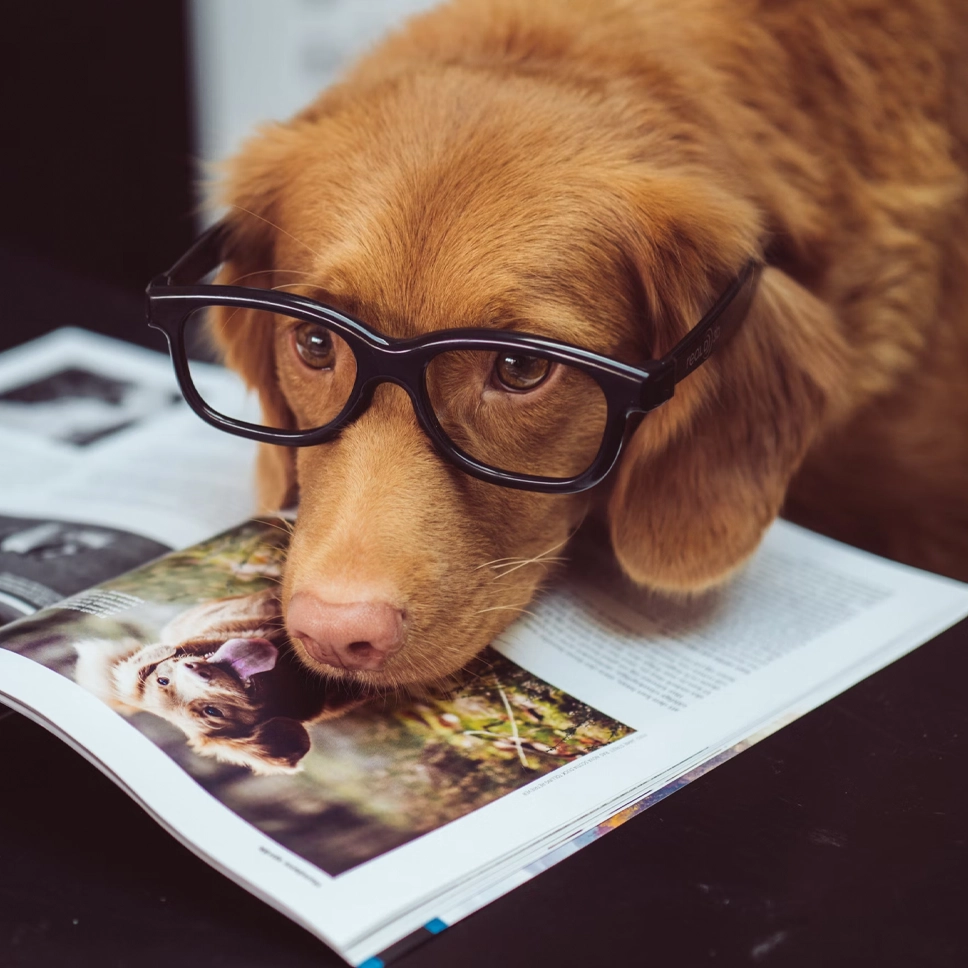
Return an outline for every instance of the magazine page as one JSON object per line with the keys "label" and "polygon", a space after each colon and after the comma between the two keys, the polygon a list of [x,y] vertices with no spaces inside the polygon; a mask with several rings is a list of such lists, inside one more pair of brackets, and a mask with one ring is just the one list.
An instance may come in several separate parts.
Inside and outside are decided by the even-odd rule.
{"label": "magazine page", "polygon": [[301,668],[283,631],[276,591],[289,533],[281,521],[256,519],[72,598],[0,631],[0,694],[84,752],[185,843],[217,867],[327,941],[352,963],[379,965],[497,896],[772,729],[809,709],[968,614],[967,587],[874,558],[779,522],[749,566],[723,589],[678,604],[642,595],[579,545],[576,568],[484,653],[455,692],[406,700],[354,694]]}
{"label": "magazine page", "polygon": [[[253,474],[254,446],[248,441],[222,433],[201,422],[182,401],[168,356],[74,329],[63,329],[0,356],[0,625],[153,558],[176,546],[184,546],[249,517],[254,511]],[[198,365],[209,393],[235,398],[244,392],[237,377],[221,367]]]}

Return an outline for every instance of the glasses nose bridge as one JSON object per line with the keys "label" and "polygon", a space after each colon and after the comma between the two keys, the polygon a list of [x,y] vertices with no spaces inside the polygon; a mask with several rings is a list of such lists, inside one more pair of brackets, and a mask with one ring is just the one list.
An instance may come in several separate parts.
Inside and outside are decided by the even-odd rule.
{"label": "glasses nose bridge", "polygon": [[364,359],[358,358],[360,397],[357,411],[351,418],[352,423],[371,408],[377,388],[385,384],[394,385],[401,388],[409,398],[415,422],[431,446],[447,456],[448,447],[441,439],[442,433],[426,397],[426,384],[427,368],[435,354],[426,347],[400,346],[369,347]]}
{"label": "glasses nose bridge", "polygon": [[414,360],[412,354],[391,348],[371,348],[365,359],[357,359],[360,370],[360,386],[361,406],[357,417],[370,408],[377,390],[380,386],[387,384],[400,387],[407,395],[419,424],[424,425],[421,391],[424,365],[423,360]]}

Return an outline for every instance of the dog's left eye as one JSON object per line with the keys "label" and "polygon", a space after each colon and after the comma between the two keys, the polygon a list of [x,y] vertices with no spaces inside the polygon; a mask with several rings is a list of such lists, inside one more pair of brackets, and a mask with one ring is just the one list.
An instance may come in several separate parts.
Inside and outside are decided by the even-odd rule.
{"label": "dog's left eye", "polygon": [[315,369],[331,369],[335,363],[335,350],[331,334],[325,327],[312,323],[304,322],[296,328],[294,335],[296,350],[303,361],[309,366]]}
{"label": "dog's left eye", "polygon": [[547,359],[532,355],[513,353],[503,353],[497,356],[494,366],[494,373],[502,388],[516,392],[524,392],[537,388],[547,377],[551,368],[551,362]]}
{"label": "dog's left eye", "polygon": [[166,686],[170,684],[170,679],[163,676],[159,676],[156,680],[158,685],[162,686]]}
{"label": "dog's left eye", "polygon": [[207,715],[221,718],[224,714],[216,707],[210,705],[203,708],[203,713]]}

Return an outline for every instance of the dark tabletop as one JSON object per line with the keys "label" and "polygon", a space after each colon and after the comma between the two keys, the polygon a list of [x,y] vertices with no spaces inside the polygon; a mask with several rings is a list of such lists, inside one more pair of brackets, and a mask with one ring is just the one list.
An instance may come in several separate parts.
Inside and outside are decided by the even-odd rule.
{"label": "dark tabletop", "polygon": [[[958,966],[968,965],[968,700],[968,620],[690,785],[556,867],[450,929],[397,963],[403,968],[521,966],[685,965],[858,966]],[[320,942],[195,858],[77,753],[20,715],[0,713],[0,967],[50,966],[291,968],[343,964]],[[153,345],[140,316],[140,300],[0,251],[0,348],[68,321]],[[42,298],[24,297],[25,280]]]}

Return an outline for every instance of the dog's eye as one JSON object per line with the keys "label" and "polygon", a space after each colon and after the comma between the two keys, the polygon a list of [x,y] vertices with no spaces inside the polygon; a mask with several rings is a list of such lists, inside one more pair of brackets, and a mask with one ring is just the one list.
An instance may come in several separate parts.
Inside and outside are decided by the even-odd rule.
{"label": "dog's eye", "polygon": [[159,676],[156,680],[157,684],[161,686],[166,686],[170,684],[170,679],[163,676]]}
{"label": "dog's eye", "polygon": [[223,717],[223,713],[216,707],[210,705],[203,707],[203,713],[207,715],[220,718]]}
{"label": "dog's eye", "polygon": [[332,336],[326,328],[317,324],[305,322],[297,327],[294,334],[296,349],[302,360],[311,367],[317,369],[331,369],[335,363],[335,354]]}
{"label": "dog's eye", "polygon": [[529,391],[539,386],[547,377],[551,368],[551,362],[547,359],[537,356],[506,352],[498,355],[494,365],[494,371],[498,381],[504,388],[517,392]]}

